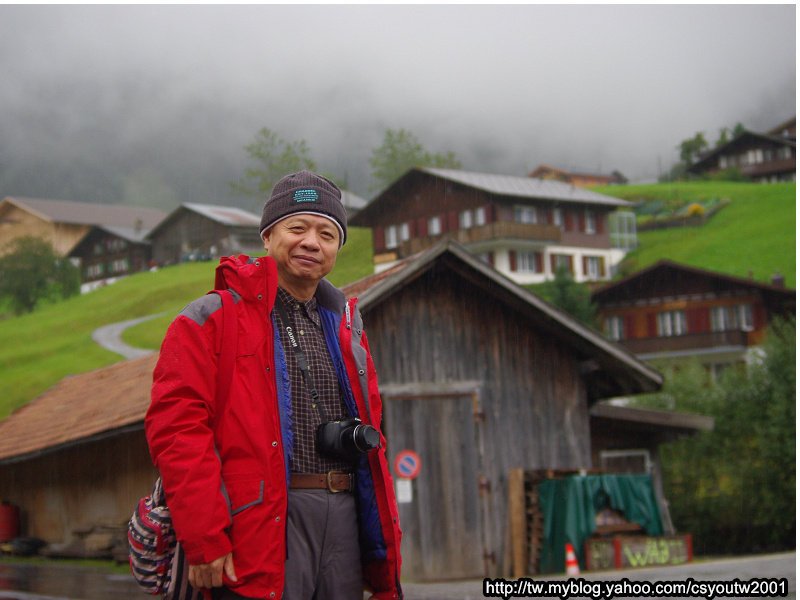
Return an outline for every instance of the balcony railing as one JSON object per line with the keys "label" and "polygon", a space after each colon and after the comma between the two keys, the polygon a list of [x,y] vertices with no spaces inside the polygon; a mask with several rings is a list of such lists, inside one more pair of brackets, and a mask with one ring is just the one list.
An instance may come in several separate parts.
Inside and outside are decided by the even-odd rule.
{"label": "balcony railing", "polygon": [[502,221],[470,228],[447,232],[439,235],[414,238],[401,243],[397,248],[398,258],[404,258],[428,248],[444,238],[450,238],[466,245],[479,242],[503,239],[526,240],[550,242],[559,242],[561,238],[561,228],[554,225],[521,223],[506,221]]}
{"label": "balcony railing", "polygon": [[620,343],[633,353],[638,355],[690,350],[699,350],[720,347],[736,347],[745,348],[748,344],[748,332],[739,330],[702,333],[660,337],[622,340]]}
{"label": "balcony railing", "polygon": [[745,176],[753,177],[794,170],[796,162],[794,158],[777,159],[761,163],[748,165],[740,165],[739,169]]}

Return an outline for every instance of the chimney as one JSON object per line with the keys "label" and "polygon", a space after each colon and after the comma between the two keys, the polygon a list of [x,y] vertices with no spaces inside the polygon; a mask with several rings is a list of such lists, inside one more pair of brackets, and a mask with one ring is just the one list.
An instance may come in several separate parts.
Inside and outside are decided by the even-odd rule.
{"label": "chimney", "polygon": [[772,276],[771,281],[772,285],[778,287],[785,287],[785,280],[784,276],[777,272]]}

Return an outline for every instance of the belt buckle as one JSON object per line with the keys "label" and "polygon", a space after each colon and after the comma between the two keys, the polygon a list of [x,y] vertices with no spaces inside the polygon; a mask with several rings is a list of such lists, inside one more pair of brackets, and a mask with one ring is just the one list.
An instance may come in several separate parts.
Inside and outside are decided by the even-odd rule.
{"label": "belt buckle", "polygon": [[341,472],[334,471],[330,471],[326,473],[327,485],[327,490],[331,493],[340,493],[346,491],[350,491],[350,487],[352,487],[352,481],[346,490],[342,489],[334,489],[332,479],[333,475],[347,475],[349,479],[349,474]]}

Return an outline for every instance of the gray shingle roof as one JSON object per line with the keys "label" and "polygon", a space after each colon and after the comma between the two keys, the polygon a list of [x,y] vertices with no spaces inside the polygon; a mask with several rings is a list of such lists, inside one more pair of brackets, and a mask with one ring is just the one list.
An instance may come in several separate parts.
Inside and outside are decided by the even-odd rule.
{"label": "gray shingle roof", "polygon": [[143,228],[138,229],[129,227],[109,226],[102,225],[97,227],[111,234],[133,243],[150,243],[145,239],[150,230]]}
{"label": "gray shingle roof", "polygon": [[526,177],[479,173],[459,170],[430,168],[421,168],[420,171],[445,179],[485,191],[493,194],[535,199],[543,199],[610,206],[631,206],[628,201],[598,193],[557,181],[537,179]]}
{"label": "gray shingle roof", "polygon": [[4,199],[18,206],[26,209],[51,222],[69,224],[114,226],[135,229],[138,221],[141,229],[150,230],[166,217],[166,212],[153,208],[57,200],[27,198],[13,196]]}
{"label": "gray shingle roof", "polygon": [[260,223],[260,216],[235,207],[220,206],[203,204],[189,203],[184,203],[183,206],[212,220],[228,226],[247,226],[258,227]]}

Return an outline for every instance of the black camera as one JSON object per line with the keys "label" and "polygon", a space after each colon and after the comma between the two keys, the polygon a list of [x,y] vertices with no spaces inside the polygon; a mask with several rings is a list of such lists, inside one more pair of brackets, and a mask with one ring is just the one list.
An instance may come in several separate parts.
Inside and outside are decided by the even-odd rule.
{"label": "black camera", "polygon": [[321,453],[333,457],[348,460],[354,460],[361,454],[380,447],[380,434],[374,427],[362,423],[359,418],[349,418],[336,421],[331,421],[321,424],[317,430],[317,447]]}

